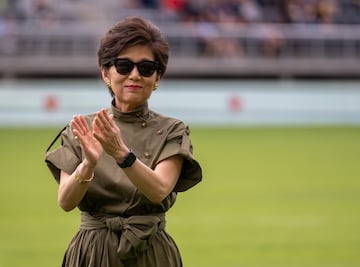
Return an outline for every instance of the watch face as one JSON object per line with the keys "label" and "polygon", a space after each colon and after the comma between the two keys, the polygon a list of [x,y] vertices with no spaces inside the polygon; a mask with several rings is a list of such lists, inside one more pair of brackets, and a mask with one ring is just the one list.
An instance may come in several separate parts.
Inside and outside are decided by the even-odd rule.
{"label": "watch face", "polygon": [[134,162],[136,158],[133,152],[130,151],[125,161],[127,166],[130,167]]}
{"label": "watch face", "polygon": [[135,154],[130,150],[128,154],[123,162],[124,163],[118,163],[118,165],[122,168],[130,167],[135,162],[136,158]]}

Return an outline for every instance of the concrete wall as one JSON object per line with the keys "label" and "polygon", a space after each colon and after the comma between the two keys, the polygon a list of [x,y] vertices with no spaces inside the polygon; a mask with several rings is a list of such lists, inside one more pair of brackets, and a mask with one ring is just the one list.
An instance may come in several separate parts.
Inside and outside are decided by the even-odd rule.
{"label": "concrete wall", "polygon": [[[256,125],[360,125],[360,81],[288,81],[284,80],[258,81],[224,80],[205,81],[181,80],[162,80],[158,90],[154,92],[149,102],[150,107],[154,110],[161,113],[179,118],[192,125],[204,125],[208,126],[229,125],[243,126]],[[45,81],[0,81],[0,126],[62,126],[72,119],[73,114],[83,114],[95,112],[103,107],[108,107],[110,102],[110,96],[105,86],[99,80],[83,80],[71,81],[67,80]]]}

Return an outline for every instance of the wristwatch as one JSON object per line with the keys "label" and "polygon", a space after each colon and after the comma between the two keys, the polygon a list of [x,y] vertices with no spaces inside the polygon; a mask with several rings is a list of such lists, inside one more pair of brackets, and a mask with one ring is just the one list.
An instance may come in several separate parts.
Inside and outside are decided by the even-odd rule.
{"label": "wristwatch", "polygon": [[132,150],[130,148],[129,151],[127,155],[122,163],[118,163],[117,161],[117,163],[120,168],[126,168],[132,166],[136,159],[136,157]]}

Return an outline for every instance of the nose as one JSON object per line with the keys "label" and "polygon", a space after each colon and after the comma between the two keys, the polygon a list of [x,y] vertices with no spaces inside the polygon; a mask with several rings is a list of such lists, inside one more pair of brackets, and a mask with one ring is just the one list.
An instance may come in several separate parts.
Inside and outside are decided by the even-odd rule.
{"label": "nose", "polygon": [[138,70],[136,65],[134,65],[134,67],[129,74],[129,78],[132,79],[140,79],[141,76]]}

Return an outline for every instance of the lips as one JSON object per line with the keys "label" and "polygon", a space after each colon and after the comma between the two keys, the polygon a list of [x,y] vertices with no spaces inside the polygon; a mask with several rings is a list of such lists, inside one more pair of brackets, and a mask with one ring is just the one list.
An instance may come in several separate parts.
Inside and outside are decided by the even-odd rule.
{"label": "lips", "polygon": [[131,90],[137,90],[142,89],[142,87],[138,85],[127,85],[129,86],[124,86],[127,88]]}

